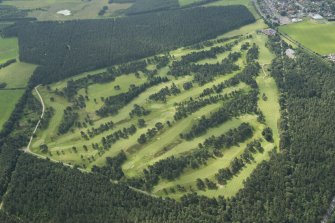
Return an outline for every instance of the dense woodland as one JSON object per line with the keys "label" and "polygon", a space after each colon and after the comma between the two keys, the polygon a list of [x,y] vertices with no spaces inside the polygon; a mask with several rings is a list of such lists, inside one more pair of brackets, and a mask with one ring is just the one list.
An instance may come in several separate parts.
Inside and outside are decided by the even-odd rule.
{"label": "dense woodland", "polygon": [[55,22],[46,22],[22,23],[16,26],[6,29],[6,36],[18,35],[20,44],[20,59],[23,61],[42,65],[35,70],[34,81],[40,83],[45,83],[63,79],[82,72],[96,69],[149,56],[182,46],[188,45],[212,38],[223,33],[255,21],[251,13],[243,6],[230,6],[226,7],[200,7],[151,13],[115,19],[70,21],[61,23]]}
{"label": "dense woodland", "polygon": [[127,15],[133,15],[138,14],[151,12],[155,11],[159,11],[171,9],[175,9],[179,7],[179,3],[178,0],[136,0],[135,2],[126,12]]}

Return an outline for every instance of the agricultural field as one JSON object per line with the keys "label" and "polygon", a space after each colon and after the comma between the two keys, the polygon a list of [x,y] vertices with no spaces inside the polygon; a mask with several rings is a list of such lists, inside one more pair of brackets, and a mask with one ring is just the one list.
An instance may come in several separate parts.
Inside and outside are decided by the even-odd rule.
{"label": "agricultural field", "polygon": [[24,92],[25,91],[21,89],[17,90],[0,90],[0,129],[1,131],[2,127],[6,121],[7,121],[15,106],[17,102],[23,94]]}
{"label": "agricultural field", "polygon": [[280,30],[288,35],[294,40],[300,43],[307,48],[311,49],[313,51],[322,55],[326,55],[335,53],[335,45],[333,44],[335,40],[335,22],[328,22],[324,21],[320,22],[308,19],[301,22],[282,26],[279,27]]}
{"label": "agricultural field", "polygon": [[247,179],[260,162],[269,158],[269,152],[277,148],[279,144],[278,122],[280,118],[277,87],[267,68],[274,56],[265,46],[267,38],[255,32],[263,23],[255,22],[254,27],[248,26],[225,36],[144,59],[86,73],[52,84],[38,87],[46,108],[44,118],[30,148],[32,152],[45,157],[109,176],[111,179],[123,181],[136,188],[148,191],[156,195],[178,198],[187,192],[194,191],[210,197],[222,195],[230,197],[243,187],[243,181]]}
{"label": "agricultural field", "polygon": [[[108,17],[113,16],[117,16],[132,5],[132,3],[115,3],[109,4],[109,0],[10,0],[6,0],[1,3],[3,5],[8,5],[17,7],[18,9],[27,11],[29,17],[35,17],[39,20],[63,20],[86,19],[94,19]],[[65,15],[56,13],[63,10],[69,10],[71,13],[71,15]],[[103,9],[104,5],[108,7],[103,14],[99,15],[99,12]]]}
{"label": "agricultural field", "polygon": [[18,39],[16,38],[4,38],[0,37],[0,64],[1,64],[11,59],[15,59],[18,55],[19,48],[18,45]]}
{"label": "agricultural field", "polygon": [[[6,86],[0,88],[0,131],[3,125],[7,120],[12,112],[17,102],[23,94],[26,86],[32,74],[36,67],[36,65],[34,65],[18,61],[0,69],[0,84],[5,84]],[[14,59],[18,59],[18,42],[17,38],[0,38],[0,64],[3,64],[10,60]]]}

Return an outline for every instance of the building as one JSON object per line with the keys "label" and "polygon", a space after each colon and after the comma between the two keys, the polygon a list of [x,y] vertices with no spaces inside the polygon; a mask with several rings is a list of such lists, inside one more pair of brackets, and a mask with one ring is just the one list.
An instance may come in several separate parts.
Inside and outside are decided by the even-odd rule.
{"label": "building", "polygon": [[299,18],[294,18],[291,20],[292,22],[293,23],[301,22],[303,20]]}
{"label": "building", "polygon": [[270,29],[263,29],[261,32],[266,35],[271,36],[272,36],[276,35],[277,31],[273,29],[269,28]]}
{"label": "building", "polygon": [[292,49],[287,49],[285,52],[286,56],[290,58],[290,59],[294,59],[296,56],[295,55],[295,51]]}
{"label": "building", "polygon": [[335,62],[335,54],[329,54],[328,57],[328,59],[334,62]]}
{"label": "building", "polygon": [[324,18],[319,14],[312,14],[311,17],[312,18],[315,20],[321,20]]}

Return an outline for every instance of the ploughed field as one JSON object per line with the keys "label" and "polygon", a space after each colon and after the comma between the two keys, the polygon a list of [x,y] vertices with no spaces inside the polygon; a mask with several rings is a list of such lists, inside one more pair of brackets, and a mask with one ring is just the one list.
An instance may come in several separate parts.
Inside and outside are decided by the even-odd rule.
{"label": "ploughed field", "polygon": [[43,122],[33,141],[31,150],[35,153],[48,157],[52,160],[66,163],[106,175],[113,180],[123,182],[134,187],[157,195],[177,198],[188,192],[195,191],[200,194],[212,197],[223,195],[227,197],[233,196],[243,186],[243,182],[260,162],[267,160],[271,151],[275,150],[278,145],[278,131],[277,124],[280,118],[277,87],[268,70],[268,65],[274,56],[266,47],[266,37],[255,32],[229,37],[222,36],[211,40],[144,59],[82,74],[60,82],[39,87],[46,109]]}

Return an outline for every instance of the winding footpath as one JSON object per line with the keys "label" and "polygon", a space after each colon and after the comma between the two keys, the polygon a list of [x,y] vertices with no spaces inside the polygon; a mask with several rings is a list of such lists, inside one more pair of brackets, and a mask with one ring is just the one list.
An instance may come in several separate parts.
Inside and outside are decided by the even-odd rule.
{"label": "winding footpath", "polygon": [[[43,99],[38,90],[38,87],[41,85],[39,85],[35,87],[35,91],[39,98],[40,102],[42,106],[42,112],[40,118],[35,127],[30,138],[30,140],[27,146],[22,150],[25,152],[33,155],[40,158],[44,159],[48,159],[53,162],[57,163],[61,163],[66,166],[71,167],[73,168],[74,166],[70,164],[64,163],[61,162],[50,158],[33,152],[30,150],[31,144],[33,140],[34,136],[36,133],[44,116],[45,110],[45,105]],[[88,172],[88,171],[84,169],[79,169],[84,172]]]}
{"label": "winding footpath", "polygon": [[331,218],[332,214],[335,210],[335,196],[331,202],[326,214],[324,215],[322,220],[321,223],[325,223],[329,222],[330,218]]}
{"label": "winding footpath", "polygon": [[[40,124],[42,119],[43,119],[45,111],[45,105],[43,99],[40,94],[38,90],[38,87],[41,85],[39,85],[35,87],[35,91],[37,94],[40,100],[42,107],[42,113],[39,120],[36,125],[34,130],[30,138],[30,140],[27,146],[24,150],[24,152],[33,153],[30,151],[30,147],[34,136],[37,131],[38,128]],[[34,153],[34,155],[36,155],[41,156],[39,155]]]}

